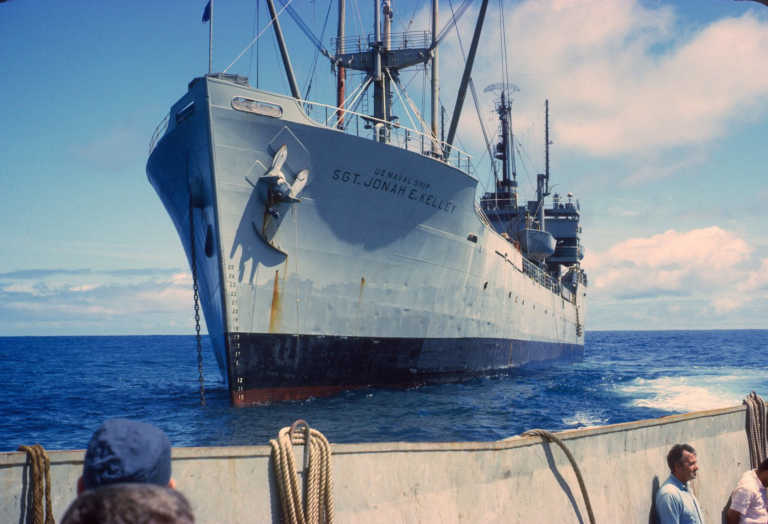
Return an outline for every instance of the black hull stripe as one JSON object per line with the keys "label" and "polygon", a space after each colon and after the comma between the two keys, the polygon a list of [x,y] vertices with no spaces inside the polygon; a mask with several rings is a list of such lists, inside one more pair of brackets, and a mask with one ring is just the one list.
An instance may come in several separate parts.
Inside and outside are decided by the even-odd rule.
{"label": "black hull stripe", "polygon": [[501,372],[530,362],[580,358],[583,354],[583,346],[576,344],[518,340],[465,338],[449,339],[377,338],[305,335],[234,333],[227,336],[230,357],[228,364],[230,389],[233,401],[237,405],[303,398],[333,393],[341,390],[372,386],[404,386],[427,383],[455,381],[475,376]]}

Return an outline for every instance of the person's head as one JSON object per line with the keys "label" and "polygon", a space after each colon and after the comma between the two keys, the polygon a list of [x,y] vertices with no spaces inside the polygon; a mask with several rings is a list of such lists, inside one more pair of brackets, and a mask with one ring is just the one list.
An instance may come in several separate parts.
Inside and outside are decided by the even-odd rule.
{"label": "person's head", "polygon": [[698,468],[696,453],[694,448],[688,444],[677,444],[672,447],[667,456],[667,462],[671,472],[677,479],[684,483],[695,478]]}
{"label": "person's head", "polygon": [[768,487],[768,459],[767,459],[760,463],[756,469],[756,474],[759,480],[762,482],[763,486]]}
{"label": "person's head", "polygon": [[128,483],[103,486],[82,492],[69,507],[61,520],[61,524],[89,524],[93,523],[108,524],[194,524],[194,516],[188,501],[181,493],[173,489],[145,483]]}
{"label": "person's head", "polygon": [[84,459],[83,472],[78,482],[78,493],[106,485],[120,483],[146,483],[174,487],[175,485],[171,477],[171,447],[168,438],[162,430],[150,424],[126,419],[111,419],[104,422],[93,435],[88,445]]}

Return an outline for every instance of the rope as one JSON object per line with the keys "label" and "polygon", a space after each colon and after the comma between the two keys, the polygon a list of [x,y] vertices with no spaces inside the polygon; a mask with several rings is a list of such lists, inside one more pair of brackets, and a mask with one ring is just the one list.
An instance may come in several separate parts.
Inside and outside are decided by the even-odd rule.
{"label": "rope", "polygon": [[[34,513],[31,520],[32,524],[55,524],[52,507],[51,500],[50,461],[45,449],[39,444],[29,446],[22,445],[17,449],[27,453],[32,475],[32,509]],[[43,507],[43,491],[45,498],[45,507]]]}
{"label": "rope", "polygon": [[[310,428],[304,420],[298,420],[290,427],[280,429],[277,440],[270,440],[275,478],[280,496],[283,522],[291,524],[331,524],[333,520],[334,506],[332,496],[332,484],[330,464],[330,445],[325,437],[319,431]],[[293,451],[293,444],[305,445],[304,456],[304,497],[299,488],[299,482],[296,470]],[[303,431],[298,430],[298,426],[305,426]]]}
{"label": "rope", "polygon": [[575,473],[582,493],[589,518],[590,524],[595,524],[595,519],[591,504],[585,484],[579,468],[573,456],[562,441],[552,433],[548,431],[540,429],[535,429],[523,433],[523,436],[538,436],[549,442],[555,442],[564,452],[570,461]]}
{"label": "rope", "polygon": [[766,449],[768,445],[768,422],[766,418],[766,405],[764,400],[753,391],[745,398],[743,402],[746,406],[746,430],[749,448],[751,467],[755,468],[766,459]]}

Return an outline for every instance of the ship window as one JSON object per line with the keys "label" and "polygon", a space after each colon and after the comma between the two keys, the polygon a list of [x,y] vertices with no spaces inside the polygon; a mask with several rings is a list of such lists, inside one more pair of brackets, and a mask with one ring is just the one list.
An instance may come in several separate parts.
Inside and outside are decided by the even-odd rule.
{"label": "ship window", "polygon": [[470,233],[469,235],[468,233],[467,240],[469,240],[471,242],[477,243],[477,235]]}
{"label": "ship window", "polygon": [[283,111],[280,105],[258,101],[242,97],[233,97],[231,104],[234,109],[240,111],[253,113],[276,118],[282,117]]}

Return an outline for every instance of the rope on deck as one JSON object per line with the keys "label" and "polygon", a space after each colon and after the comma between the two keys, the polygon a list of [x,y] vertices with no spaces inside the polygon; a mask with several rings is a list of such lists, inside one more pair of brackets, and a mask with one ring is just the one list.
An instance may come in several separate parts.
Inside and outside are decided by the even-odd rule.
{"label": "rope on deck", "polygon": [[[312,428],[303,420],[298,420],[290,427],[280,429],[277,440],[270,440],[275,478],[280,496],[282,512],[281,522],[292,524],[332,524],[334,511],[330,462],[330,445],[322,433]],[[297,476],[293,451],[293,444],[304,445],[304,496],[302,497]],[[303,431],[298,428],[304,426]]]}
{"label": "rope on deck", "polygon": [[[50,461],[45,449],[39,444],[35,444],[31,446],[22,445],[17,450],[26,452],[30,466],[31,475],[32,511],[32,524],[55,524],[52,507],[51,498]],[[43,505],[43,491],[45,499],[45,508]],[[27,515],[29,515],[30,508],[27,505]],[[28,503],[30,497],[26,497]]]}
{"label": "rope on deck", "polygon": [[574,457],[562,441],[552,433],[548,431],[540,429],[535,429],[523,433],[523,436],[538,436],[549,442],[555,442],[564,452],[570,461],[577,478],[584,500],[590,523],[595,524],[595,519],[592,507],[584,481],[577,463]]}
{"label": "rope on deck", "polygon": [[755,468],[766,459],[766,450],[768,443],[768,422],[766,418],[766,405],[764,400],[753,391],[745,398],[743,402],[746,406],[746,430],[749,448],[751,467]]}

